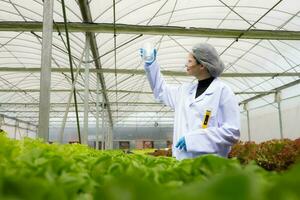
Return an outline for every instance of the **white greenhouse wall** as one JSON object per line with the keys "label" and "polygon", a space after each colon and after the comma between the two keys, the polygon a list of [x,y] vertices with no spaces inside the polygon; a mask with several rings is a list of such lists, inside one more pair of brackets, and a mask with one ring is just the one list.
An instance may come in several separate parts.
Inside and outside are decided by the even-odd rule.
{"label": "white greenhouse wall", "polygon": [[[269,105],[255,109],[250,109],[249,113],[250,117],[250,126],[251,140],[256,142],[260,142],[273,139],[280,139],[279,115],[277,107],[277,103]],[[300,129],[297,125],[300,121],[300,97],[297,97],[281,101],[281,107],[283,130],[283,138],[295,139],[300,137]],[[248,132],[247,123],[246,112],[241,113],[241,141],[248,141]]]}

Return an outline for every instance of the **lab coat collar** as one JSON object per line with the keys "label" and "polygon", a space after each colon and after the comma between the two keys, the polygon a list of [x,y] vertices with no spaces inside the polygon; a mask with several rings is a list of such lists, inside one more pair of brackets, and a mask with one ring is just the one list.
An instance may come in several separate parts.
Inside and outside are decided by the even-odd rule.
{"label": "lab coat collar", "polygon": [[199,83],[191,83],[191,85],[189,87],[189,93],[190,95],[193,94],[193,93],[197,87],[197,84]]}
{"label": "lab coat collar", "polygon": [[195,99],[195,95],[197,88],[198,82],[191,85],[189,89],[189,93],[190,99],[191,104],[195,102],[201,101],[205,96],[213,94],[218,84],[219,80],[220,79],[216,77],[205,91],[200,96]]}

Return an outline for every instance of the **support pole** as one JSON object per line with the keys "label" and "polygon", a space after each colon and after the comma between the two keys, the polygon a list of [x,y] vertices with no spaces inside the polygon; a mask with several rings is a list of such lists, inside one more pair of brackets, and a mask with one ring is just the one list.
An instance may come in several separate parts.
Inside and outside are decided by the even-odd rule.
{"label": "support pole", "polygon": [[85,64],[85,83],[84,108],[84,125],[83,140],[83,144],[87,144],[88,142],[88,121],[89,107],[88,103],[89,105],[89,62],[88,64],[89,58],[89,50],[90,52],[89,43],[89,36],[90,35],[86,34],[86,43],[85,60],[87,61]]}
{"label": "support pole", "polygon": [[248,141],[251,141],[251,137],[250,126],[250,114],[248,108],[248,104],[246,104],[248,103],[244,104],[244,110],[246,111],[247,117],[247,127],[248,137]]}
{"label": "support pole", "polygon": [[105,121],[106,135],[106,140],[105,145],[106,143],[106,149],[110,149],[110,133],[109,124],[106,119],[107,115],[107,111],[105,109]]}
{"label": "support pole", "polygon": [[278,107],[279,122],[280,132],[280,138],[283,139],[283,132],[282,121],[281,106],[281,91],[277,91],[279,92],[275,93],[275,102],[277,103]]}
{"label": "support pole", "polygon": [[54,0],[44,0],[43,11],[43,37],[42,41],[41,64],[40,88],[39,120],[38,136],[47,142],[49,138],[49,122],[50,100],[50,94],[51,72],[52,43],[53,23],[53,6]]}
{"label": "support pole", "polygon": [[103,101],[103,97],[102,99],[102,112],[103,128],[103,149],[107,149],[108,148],[107,145],[108,144],[107,139],[107,129],[106,114],[105,108],[104,104],[105,105]]}
{"label": "support pole", "polygon": [[26,137],[28,137],[29,131],[29,124],[27,122],[26,131]]}
{"label": "support pole", "polygon": [[4,116],[2,115],[0,115],[0,129],[4,123]]}
{"label": "support pole", "polygon": [[[99,86],[100,82],[99,84],[99,80],[100,79],[96,78],[97,82],[96,85],[97,83],[96,88],[96,141],[95,139],[96,143],[96,149],[99,150],[99,130],[100,132],[99,127],[99,102],[100,96],[99,94],[100,90]],[[96,76],[97,78],[97,75]],[[103,122],[103,119],[102,120]]]}
{"label": "support pole", "polygon": [[17,127],[19,126],[19,122],[16,120],[15,119],[15,124],[14,135],[14,139],[17,139]]}
{"label": "support pole", "polygon": [[111,124],[108,123],[107,125],[108,131],[107,130],[108,145],[108,149],[113,149],[113,129],[111,125]]}

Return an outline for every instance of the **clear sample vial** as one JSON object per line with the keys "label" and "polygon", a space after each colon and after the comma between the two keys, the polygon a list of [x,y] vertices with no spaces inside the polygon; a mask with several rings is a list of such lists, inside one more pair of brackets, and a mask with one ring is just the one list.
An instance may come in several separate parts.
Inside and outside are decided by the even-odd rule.
{"label": "clear sample vial", "polygon": [[145,43],[143,46],[143,58],[144,62],[153,62],[154,58],[154,49],[152,44],[150,43]]}

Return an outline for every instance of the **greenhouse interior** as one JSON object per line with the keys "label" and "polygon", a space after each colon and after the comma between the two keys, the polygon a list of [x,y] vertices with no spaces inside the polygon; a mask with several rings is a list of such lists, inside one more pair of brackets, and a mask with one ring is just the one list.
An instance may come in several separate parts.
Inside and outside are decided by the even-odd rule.
{"label": "greenhouse interior", "polygon": [[[114,199],[118,200],[145,199],[289,199],[293,200],[300,199],[300,130],[298,126],[300,115],[300,3],[294,0],[118,0],[0,0],[0,199]],[[198,77],[193,70],[195,66],[201,76],[208,75],[212,79],[199,96],[191,97],[193,102],[189,106],[189,96],[197,94],[203,80]],[[211,66],[212,59],[217,59],[221,72],[216,76],[212,75]],[[152,61],[148,61],[145,56],[150,50]],[[190,56],[195,64],[190,66]],[[193,93],[187,91],[194,85]],[[216,96],[222,86],[221,96]],[[214,57],[208,57],[215,52]]]}

